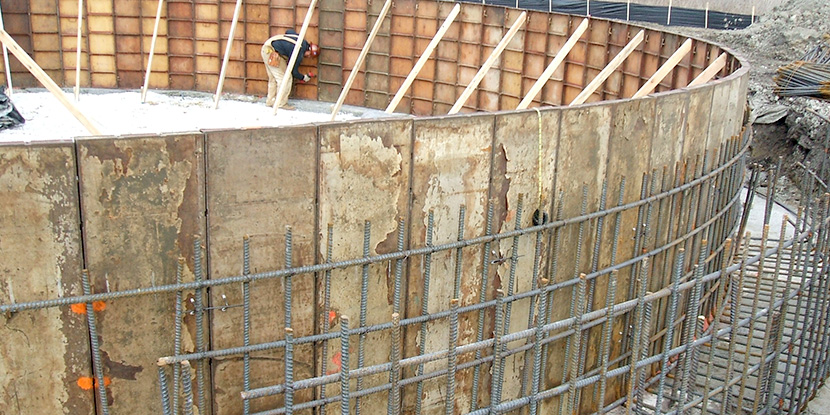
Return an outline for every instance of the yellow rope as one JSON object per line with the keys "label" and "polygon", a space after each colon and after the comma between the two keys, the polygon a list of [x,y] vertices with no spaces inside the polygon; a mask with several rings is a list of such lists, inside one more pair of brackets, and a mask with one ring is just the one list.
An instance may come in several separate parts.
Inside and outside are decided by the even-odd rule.
{"label": "yellow rope", "polygon": [[538,187],[538,202],[540,213],[541,214],[543,202],[542,201],[542,197],[543,187],[542,183],[543,179],[543,166],[542,127],[542,118],[540,110],[535,107],[533,109],[537,112],[538,126],[538,161],[537,165],[538,169],[537,177]]}

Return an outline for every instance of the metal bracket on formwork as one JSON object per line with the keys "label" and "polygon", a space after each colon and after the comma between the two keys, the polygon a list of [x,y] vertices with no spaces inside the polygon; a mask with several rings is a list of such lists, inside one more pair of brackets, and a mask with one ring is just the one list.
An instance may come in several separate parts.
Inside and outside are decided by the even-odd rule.
{"label": "metal bracket on formwork", "polygon": [[[218,310],[225,313],[228,309],[242,307],[244,304],[239,304],[231,305],[228,303],[226,295],[222,293],[221,297],[223,304],[219,306],[205,307],[201,309],[205,311],[214,310]],[[187,314],[191,315],[195,315],[195,310],[187,311]],[[195,300],[191,298],[188,300],[193,304]]]}

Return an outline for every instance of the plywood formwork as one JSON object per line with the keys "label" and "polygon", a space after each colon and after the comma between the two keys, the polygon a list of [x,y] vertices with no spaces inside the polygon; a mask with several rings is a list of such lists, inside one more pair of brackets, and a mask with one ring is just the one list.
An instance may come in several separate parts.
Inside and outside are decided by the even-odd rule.
{"label": "plywood formwork", "polygon": [[[3,266],[0,272],[0,301],[7,303],[38,300],[45,296],[56,297],[82,294],[81,269],[83,265],[74,146],[70,142],[33,145],[2,145],[0,180],[3,184],[0,194],[0,252],[3,258]],[[85,304],[53,308],[45,313],[20,312],[3,316],[2,337],[0,348],[0,398],[4,403],[4,410],[13,413],[93,413],[92,371],[89,356],[89,337],[86,327]]]}
{"label": "plywood formwork", "polygon": [[[81,214],[83,220],[85,265],[89,268],[93,292],[99,293],[176,283],[178,256],[186,257],[182,280],[192,280],[194,267],[194,238],[204,234],[204,218],[198,207],[204,204],[204,187],[201,134],[84,139],[78,141]],[[161,411],[160,401],[154,398],[154,390],[157,386],[156,357],[175,351],[173,337],[169,334],[174,326],[175,295],[168,293],[150,297],[119,299],[103,302],[104,309],[98,315],[98,327],[105,379],[109,379],[108,396],[110,413],[156,413]],[[185,317],[185,350],[193,350],[196,334],[193,314]]]}

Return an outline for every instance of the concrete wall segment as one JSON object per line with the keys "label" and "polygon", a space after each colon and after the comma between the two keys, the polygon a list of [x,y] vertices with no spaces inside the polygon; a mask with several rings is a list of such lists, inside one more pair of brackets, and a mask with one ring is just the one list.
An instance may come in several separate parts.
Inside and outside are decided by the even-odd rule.
{"label": "concrete wall segment", "polygon": [[[199,208],[204,202],[204,189],[201,133],[178,135],[77,139],[81,205],[84,235],[84,250],[94,292],[99,293],[176,283],[177,258],[184,255],[187,259],[184,280],[192,280],[194,235],[204,235],[204,220]],[[155,359],[175,351],[170,333],[174,322],[172,311],[176,300],[173,294],[161,294],[153,297],[132,297],[105,302],[106,308],[98,315],[98,330],[104,363],[104,375],[112,381],[108,390],[111,413],[159,412],[162,408],[154,390],[158,388]],[[195,336],[193,322],[186,319],[188,336]]]}
{"label": "concrete wall segment", "polygon": [[[82,252],[75,152],[71,142],[48,144],[5,144],[0,147],[0,274],[0,301],[7,303],[30,301],[82,294],[81,284]],[[92,378],[89,355],[89,339],[86,327],[86,316],[72,311],[80,309],[68,307],[23,312],[1,316],[3,324],[0,333],[0,401],[4,402],[4,410],[11,414],[52,413],[93,414],[94,398],[90,389],[83,389]]]}
{"label": "concrete wall segment", "polygon": [[[242,248],[243,235],[250,235],[252,272],[285,267],[286,227],[290,225],[293,235],[293,266],[310,265],[316,260],[317,126],[286,127],[207,132],[206,138],[208,235],[207,245],[210,262],[210,279],[241,274],[243,253]],[[283,280],[270,280],[255,283],[251,298],[251,343],[261,343],[283,337],[285,324],[285,293]],[[216,414],[235,413],[241,409],[242,361],[238,359],[221,359],[212,362],[214,384],[227,386],[217,389],[214,399]],[[293,276],[292,326],[297,337],[311,334],[315,326],[315,279],[312,273]],[[213,313],[211,321],[211,344],[213,348],[242,346],[242,307]],[[252,365],[251,387],[261,387],[273,382],[275,374],[284,374],[283,350],[275,350],[256,354],[254,358],[263,364]],[[295,348],[297,378],[314,376],[314,357],[310,344]],[[211,291],[212,304],[242,304],[241,290],[236,286],[222,286]],[[282,401],[282,396],[254,401],[252,408],[268,408]],[[310,399],[311,389],[297,393],[297,402]]]}

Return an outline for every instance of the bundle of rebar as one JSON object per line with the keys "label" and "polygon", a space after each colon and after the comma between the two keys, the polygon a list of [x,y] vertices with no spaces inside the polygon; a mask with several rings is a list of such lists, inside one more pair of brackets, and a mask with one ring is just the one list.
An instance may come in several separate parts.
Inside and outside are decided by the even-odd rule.
{"label": "bundle of rebar", "polygon": [[825,99],[830,99],[830,35],[825,34],[823,43],[819,44],[807,53],[801,59],[779,68],[775,80],[776,85],[775,93],[781,97],[804,96]]}

